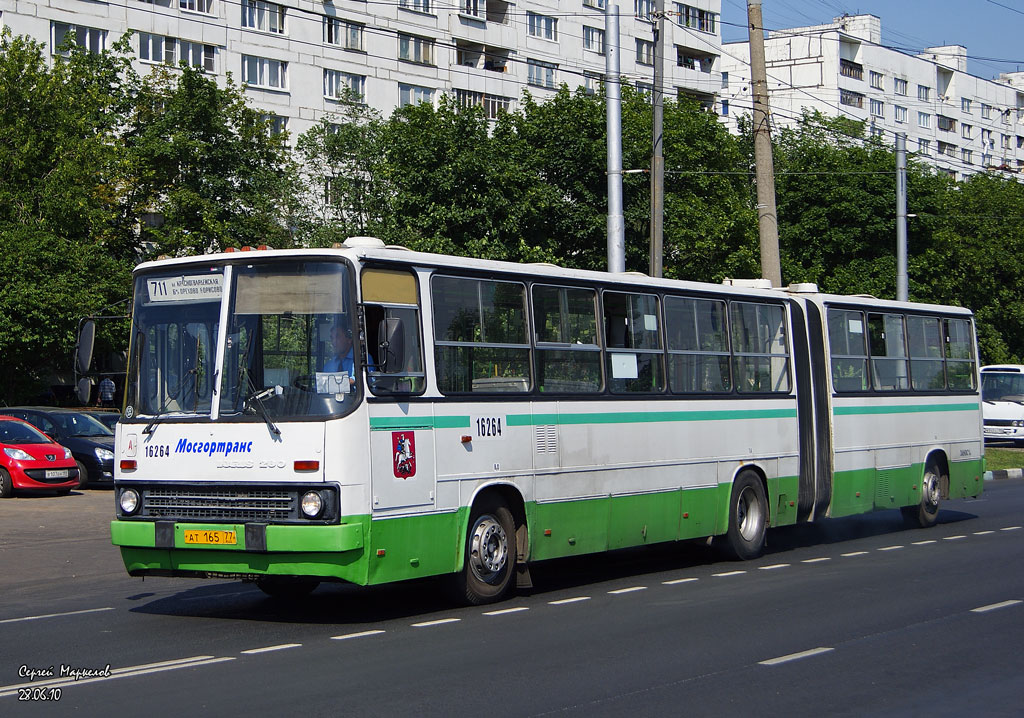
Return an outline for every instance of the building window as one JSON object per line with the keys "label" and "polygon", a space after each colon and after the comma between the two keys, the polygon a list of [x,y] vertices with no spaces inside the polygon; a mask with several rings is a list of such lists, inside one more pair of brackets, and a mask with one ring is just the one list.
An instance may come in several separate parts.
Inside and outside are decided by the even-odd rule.
{"label": "building window", "polygon": [[[684,27],[708,33],[715,33],[717,24],[717,14],[707,10],[703,10],[687,5],[679,3],[675,3],[676,14],[678,18],[677,22]],[[640,17],[649,18],[650,14],[653,10],[653,3],[649,3],[650,7],[647,12],[647,15],[640,15],[638,9],[637,16]]]}
{"label": "building window", "polygon": [[583,26],[583,43],[584,49],[595,53],[604,54],[604,31],[600,29],[586,26]]}
{"label": "building window", "polygon": [[554,89],[555,85],[555,73],[557,69],[557,65],[550,63],[529,59],[527,60],[528,74],[528,84],[541,87]]}
{"label": "building window", "polygon": [[249,86],[283,90],[287,88],[287,62],[252,56],[242,55],[242,81]]}
{"label": "building window", "polygon": [[98,54],[105,51],[106,31],[98,29],[57,22],[52,22],[52,55],[67,55],[60,48],[69,38],[78,47],[92,54]]}
{"label": "building window", "polygon": [[345,49],[363,51],[363,32],[364,28],[363,24],[349,22],[331,17],[325,17],[324,24],[324,41],[329,44],[341,46]]}
{"label": "building window", "polygon": [[478,0],[462,0],[462,1],[459,7],[459,13],[482,19],[486,19],[486,10],[485,5]]}
{"label": "building window", "polygon": [[427,65],[433,65],[434,49],[434,40],[417,36],[409,35],[402,33],[398,33],[399,49],[399,59],[404,61]]}
{"label": "building window", "polygon": [[927,113],[922,112],[918,112],[918,123],[919,127],[926,128],[930,128],[931,124],[931,115]]}
{"label": "building window", "polygon": [[942,115],[937,115],[937,126],[940,131],[949,132],[956,132],[956,120]]}
{"label": "building window", "polygon": [[482,92],[466,90],[456,88],[453,91],[455,99],[460,108],[468,108],[478,106],[483,108],[487,119],[496,120],[500,112],[507,112],[511,105],[512,100],[508,97],[487,94]]}
{"label": "building window", "polygon": [[961,98],[961,107],[963,112],[968,113],[972,112],[971,105],[972,107],[972,102],[970,98]]}
{"label": "building window", "polygon": [[893,83],[894,89],[894,93],[897,95],[906,96],[908,93],[908,80],[899,78],[894,78]]}
{"label": "building window", "polygon": [[424,13],[430,13],[430,0],[399,0],[399,6],[411,10]]}
{"label": "building window", "polygon": [[973,131],[973,126],[969,124],[963,123],[961,125],[961,134],[963,138],[967,139],[971,139]]}
{"label": "building window", "polygon": [[687,69],[694,70],[697,68],[697,61],[694,56],[687,54],[687,49],[676,45],[677,55],[677,66]]}
{"label": "building window", "polygon": [[992,145],[992,134],[991,130],[985,129],[981,129],[981,142],[983,147],[988,147]]}
{"label": "building window", "polygon": [[653,42],[640,39],[636,39],[636,63],[644,65],[654,65],[654,51],[655,47]]}
{"label": "building window", "polygon": [[528,26],[528,35],[552,41],[557,41],[557,19],[555,18],[530,12],[527,12]]}
{"label": "building window", "polygon": [[725,99],[721,100],[721,116],[728,116],[729,112],[729,101]]}
{"label": "building window", "polygon": [[918,139],[918,150],[919,154],[927,156],[930,155],[930,140],[926,139]]}
{"label": "building window", "polygon": [[983,152],[981,156],[981,164],[983,167],[987,167],[991,166],[992,159],[991,155]]}
{"label": "building window", "polygon": [[269,136],[275,136],[287,133],[288,118],[272,114],[265,114],[260,116],[267,124],[267,132]]}
{"label": "building window", "polygon": [[634,0],[635,17],[640,19],[649,20],[654,10],[654,0]]}
{"label": "building window", "polygon": [[584,88],[587,94],[595,94],[599,91],[602,81],[602,75],[600,74],[586,71],[584,73]]}
{"label": "building window", "polygon": [[1011,145],[1010,144],[1010,136],[1005,134],[1001,134],[1001,147],[1004,149],[1010,149]]}
{"label": "building window", "polygon": [[649,98],[653,95],[653,85],[654,84],[642,81],[636,81],[636,87],[637,91],[642,95]]}
{"label": "building window", "polygon": [[432,103],[434,90],[430,88],[416,86],[399,83],[399,107],[403,107],[411,104],[428,103]]}
{"label": "building window", "polygon": [[956,158],[956,147],[954,144],[941,141],[939,141],[937,147],[939,155],[940,154]]}
{"label": "building window", "polygon": [[583,5],[586,7],[590,7],[602,10],[604,10],[606,6],[606,0],[583,0]]}
{"label": "building window", "polygon": [[843,89],[840,89],[840,104],[863,109],[864,101],[864,94],[859,93]]}
{"label": "building window", "polygon": [[728,89],[729,77],[729,72],[722,72],[721,75],[722,80],[721,83],[721,89]]}
{"label": "building window", "polygon": [[991,119],[992,109],[993,109],[989,104],[981,103],[981,116],[985,119]]}
{"label": "building window", "polygon": [[213,14],[213,0],[179,0],[179,6],[181,9],[208,14]]}
{"label": "building window", "polygon": [[930,100],[930,87],[921,85],[918,85],[918,100],[926,102]]}
{"label": "building window", "polygon": [[870,86],[875,89],[884,90],[884,78],[883,74],[875,71],[870,71],[869,76]]}
{"label": "building window", "polygon": [[906,123],[908,115],[907,108],[902,106],[894,105],[894,118],[895,122],[900,123]]}
{"label": "building window", "polygon": [[215,72],[215,54],[216,50],[215,46],[183,40],[178,42],[179,48],[179,61],[187,64],[192,67],[201,69],[206,72]]}
{"label": "building window", "polygon": [[869,136],[874,137],[878,137],[880,138],[884,136],[885,132],[883,128],[879,127],[872,123],[869,129]]}
{"label": "building window", "polygon": [[174,64],[176,59],[176,43],[174,38],[139,32],[139,59],[146,62]]}
{"label": "building window", "polygon": [[285,34],[285,6],[261,0],[242,0],[242,26],[272,33]]}
{"label": "building window", "polygon": [[1011,112],[1010,108],[1005,110],[1001,111],[1001,120],[1003,124],[1010,124]]}
{"label": "building window", "polygon": [[1017,135],[1016,138],[1016,145],[1017,149],[1021,149],[1024,148],[1024,136]]}
{"label": "building window", "polygon": [[884,117],[884,102],[880,100],[871,99],[869,104],[870,108],[870,115],[878,117]]}
{"label": "building window", "polygon": [[845,59],[840,59],[840,75],[858,80],[863,80],[863,67],[861,64]]}
{"label": "building window", "polygon": [[961,157],[962,161],[966,164],[972,164],[972,150],[964,148],[961,151]]}
{"label": "building window", "polygon": [[324,97],[335,100],[353,99],[362,102],[365,95],[365,76],[334,70],[325,69],[323,73],[324,81]]}

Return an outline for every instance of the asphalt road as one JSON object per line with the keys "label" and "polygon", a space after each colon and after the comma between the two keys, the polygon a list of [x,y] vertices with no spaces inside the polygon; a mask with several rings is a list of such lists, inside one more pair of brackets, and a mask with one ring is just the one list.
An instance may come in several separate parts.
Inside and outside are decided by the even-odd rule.
{"label": "asphalt road", "polygon": [[[93,489],[67,497],[21,498],[0,503],[0,715],[158,716],[239,715],[681,715],[710,716],[875,715],[1004,716],[1024,714],[1024,656],[1024,481],[988,482],[982,500],[944,502],[937,528],[908,531],[895,511],[776,530],[763,559],[744,563],[722,561],[714,551],[696,543],[544,563],[534,569],[535,590],[492,607],[465,608],[448,601],[438,581],[363,589],[339,585],[322,586],[304,602],[274,601],[241,582],[129,578],[108,539],[112,492]],[[61,668],[93,678],[60,677]]]}

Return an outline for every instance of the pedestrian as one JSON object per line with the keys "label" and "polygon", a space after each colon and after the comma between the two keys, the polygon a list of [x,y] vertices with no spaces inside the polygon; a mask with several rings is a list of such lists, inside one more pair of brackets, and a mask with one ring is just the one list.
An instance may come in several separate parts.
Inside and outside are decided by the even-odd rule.
{"label": "pedestrian", "polygon": [[99,391],[100,405],[106,407],[112,407],[116,388],[113,380],[109,377],[104,377],[99,386]]}

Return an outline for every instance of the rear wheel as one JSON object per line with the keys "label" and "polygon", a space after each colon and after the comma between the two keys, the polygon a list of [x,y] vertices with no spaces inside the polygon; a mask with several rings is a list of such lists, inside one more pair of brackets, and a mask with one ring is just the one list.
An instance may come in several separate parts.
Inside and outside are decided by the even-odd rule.
{"label": "rear wheel", "polygon": [[729,525],[726,537],[727,549],[730,554],[741,561],[757,558],[763,552],[768,518],[768,506],[764,488],[759,476],[751,470],[744,470],[739,474],[734,482],[730,500],[729,515]]}
{"label": "rear wheel", "polygon": [[9,473],[6,469],[0,468],[0,499],[9,498],[13,495],[13,482]]}
{"label": "rear wheel", "polygon": [[902,507],[901,511],[907,523],[914,527],[927,528],[934,526],[937,520],[943,482],[949,479],[941,474],[941,469],[935,459],[930,459],[926,467],[921,486],[921,499],[918,506]]}
{"label": "rear wheel", "polygon": [[277,598],[295,599],[306,596],[316,589],[320,582],[318,579],[306,577],[295,577],[270,576],[256,579],[255,583],[259,589],[269,596]]}
{"label": "rear wheel", "polygon": [[82,488],[86,486],[88,482],[88,472],[85,466],[82,462],[76,460],[76,464],[78,471],[78,483],[76,488]]}
{"label": "rear wheel", "polygon": [[510,589],[516,561],[515,526],[511,511],[501,501],[488,501],[474,507],[470,518],[466,541],[464,567],[458,577],[457,586],[459,595],[473,606],[500,600]]}

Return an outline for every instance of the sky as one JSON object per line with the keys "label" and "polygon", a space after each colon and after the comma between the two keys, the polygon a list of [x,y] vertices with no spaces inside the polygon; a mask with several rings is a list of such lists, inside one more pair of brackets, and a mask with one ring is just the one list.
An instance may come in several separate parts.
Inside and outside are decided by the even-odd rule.
{"label": "sky", "polygon": [[[1024,70],[1024,44],[1020,41],[1024,34],[1024,0],[818,0],[762,0],[763,21],[767,29],[779,29],[827,23],[844,14],[872,14],[881,18],[882,44],[913,54],[926,47],[955,44],[967,46],[969,73],[990,80],[1002,72]],[[747,40],[746,0],[722,0],[721,13],[722,37],[724,42]]]}

